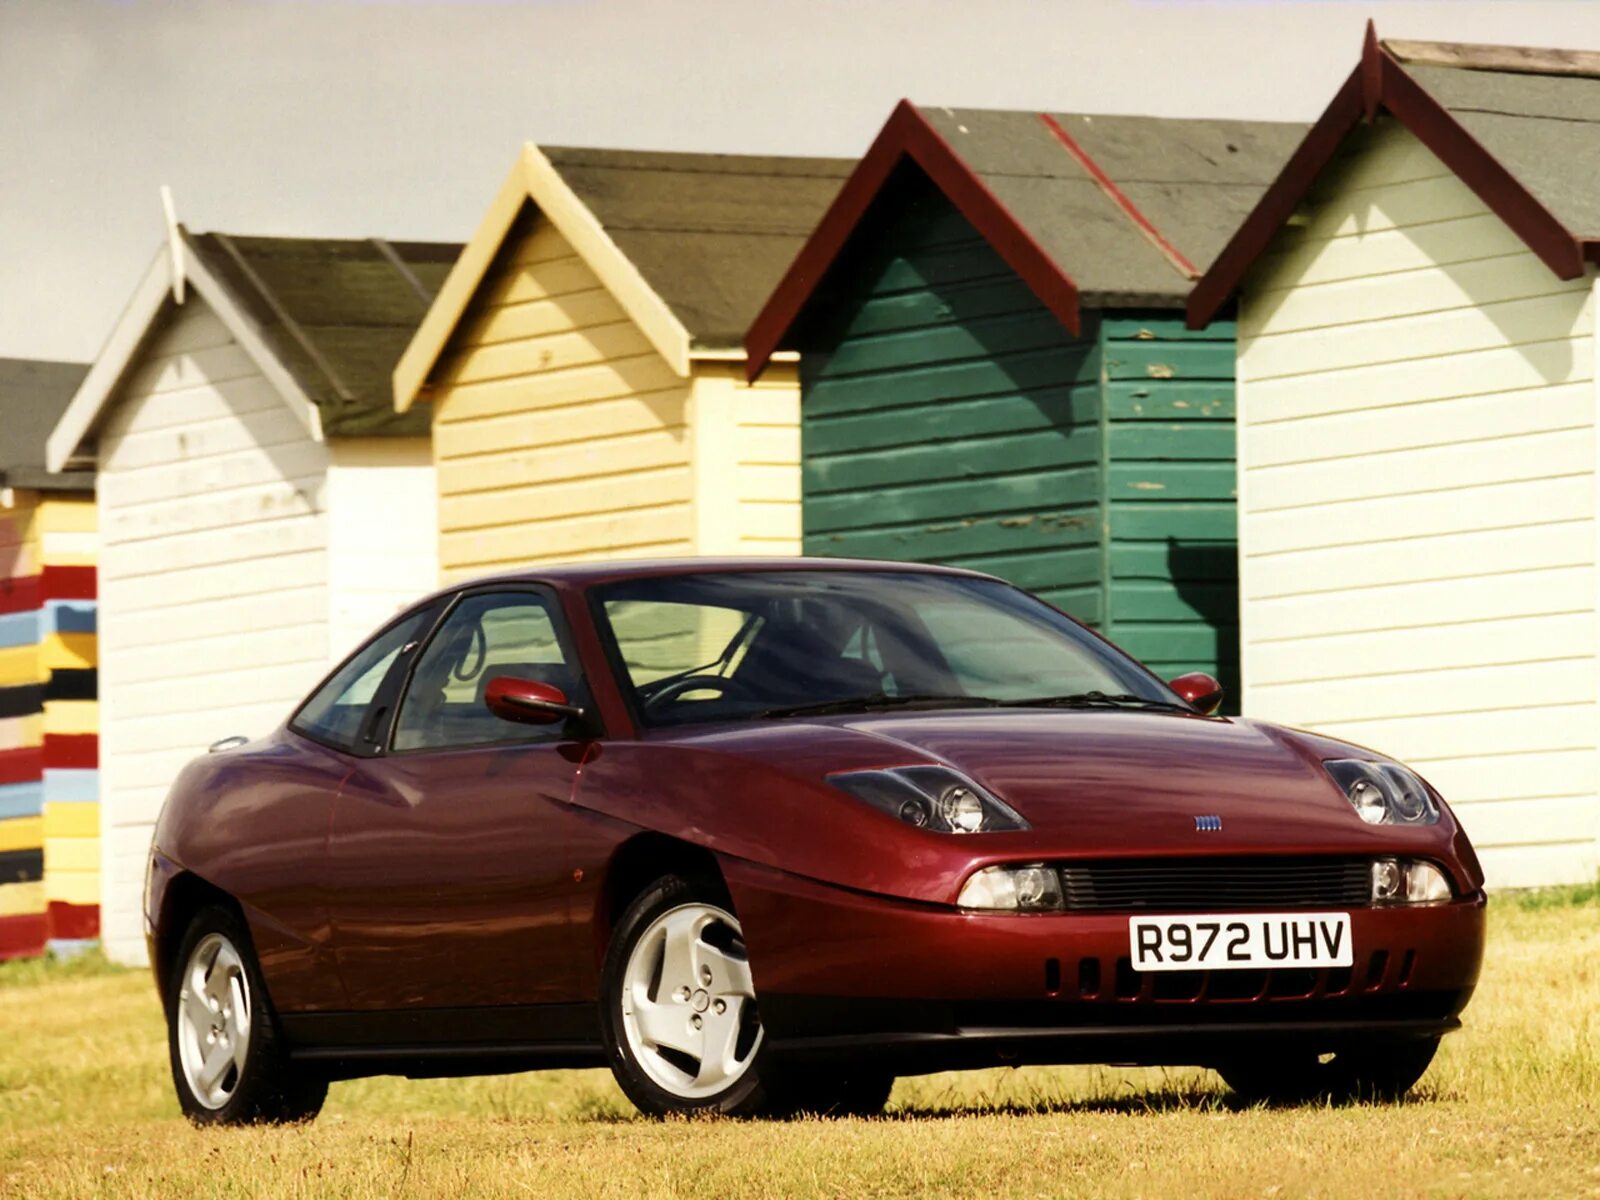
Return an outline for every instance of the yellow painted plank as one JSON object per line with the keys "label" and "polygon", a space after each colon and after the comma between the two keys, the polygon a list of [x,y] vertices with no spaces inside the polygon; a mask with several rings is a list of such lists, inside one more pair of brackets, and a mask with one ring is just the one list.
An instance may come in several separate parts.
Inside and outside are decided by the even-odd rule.
{"label": "yellow painted plank", "polygon": [[41,848],[43,844],[44,830],[43,818],[38,816],[28,816],[0,820],[0,852]]}
{"label": "yellow painted plank", "polygon": [[39,648],[35,646],[0,648],[0,687],[24,684],[45,682],[45,672]]}
{"label": "yellow painted plank", "polygon": [[522,488],[509,488],[440,498],[440,529],[447,531],[479,529],[515,524],[546,523],[592,514],[626,511],[646,503],[652,505],[691,500],[691,482],[688,464],[678,463],[618,480],[610,477],[538,483]]}
{"label": "yellow painted plank", "polygon": [[662,358],[653,352],[622,360],[541,375],[535,388],[527,378],[502,379],[440,388],[433,397],[437,413],[434,426],[436,432],[454,423],[519,412],[577,404],[586,401],[626,397],[684,387],[683,381],[674,376]]}
{"label": "yellow painted plank", "polygon": [[39,504],[39,527],[42,533],[94,533],[96,529],[96,505],[92,499],[48,499]]}
{"label": "yellow painted plank", "polygon": [[90,873],[56,873],[44,879],[44,889],[47,900],[81,906],[97,906],[100,902],[101,880],[100,875],[98,871]]}
{"label": "yellow painted plank", "polygon": [[439,425],[436,429],[435,445],[438,462],[478,455],[508,452],[521,448],[566,444],[578,447],[595,439],[664,428],[680,427],[684,424],[686,392],[681,386],[614,399],[587,400],[558,408],[535,408],[477,420]]}
{"label": "yellow painted plank", "polygon": [[46,638],[40,648],[44,668],[48,670],[94,668],[98,662],[97,635],[85,633],[70,633],[66,634],[53,634]]}
{"label": "yellow painted plank", "polygon": [[47,801],[44,806],[44,832],[47,842],[52,839],[97,839],[99,835],[99,804],[80,801]]}
{"label": "yellow painted plank", "polygon": [[45,734],[63,735],[96,734],[99,730],[98,702],[94,701],[48,701],[45,706],[44,721]]}
{"label": "yellow painted plank", "polygon": [[[687,437],[683,429],[667,429],[613,439],[577,452],[565,445],[517,450],[504,455],[440,464],[438,477],[441,496],[522,487],[532,483],[563,479],[589,478],[605,475],[615,478],[620,489],[628,486],[626,479],[630,473],[685,463],[688,456]],[[648,504],[651,497],[642,494],[640,501]]]}
{"label": "yellow painted plank", "polygon": [[17,717],[0,719],[0,751],[41,746],[43,738],[43,712]]}
{"label": "yellow painted plank", "polygon": [[46,878],[58,872],[93,874],[98,872],[100,859],[100,843],[98,838],[62,837],[46,837],[43,844],[44,867]]}
{"label": "yellow painted plank", "polygon": [[46,888],[42,880],[0,885],[0,917],[33,915],[44,912],[47,906]]}
{"label": "yellow painted plank", "polygon": [[98,543],[98,535],[93,532],[46,532],[41,539],[41,559],[44,564],[56,566],[94,566]]}
{"label": "yellow painted plank", "polygon": [[649,354],[652,349],[647,338],[631,322],[619,321],[535,339],[513,341],[471,349],[442,361],[436,377],[443,384],[458,384],[490,379],[532,376],[602,363],[615,359]]}
{"label": "yellow painted plank", "polygon": [[625,315],[612,296],[597,285],[596,287],[562,296],[522,302],[489,309],[473,319],[459,334],[455,346],[457,350],[555,334],[625,320]]}

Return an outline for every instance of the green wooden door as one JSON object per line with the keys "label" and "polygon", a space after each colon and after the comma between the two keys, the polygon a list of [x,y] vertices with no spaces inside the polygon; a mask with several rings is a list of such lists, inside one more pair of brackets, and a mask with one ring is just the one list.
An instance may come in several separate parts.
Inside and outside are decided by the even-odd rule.
{"label": "green wooden door", "polygon": [[1234,375],[1235,339],[1232,322],[1218,322],[1202,333],[1185,330],[1180,314],[1165,312],[1107,314],[1100,328],[1105,378],[1104,402],[1108,528],[1106,634],[1165,677],[1196,669],[1216,673],[1235,702],[1239,695]]}

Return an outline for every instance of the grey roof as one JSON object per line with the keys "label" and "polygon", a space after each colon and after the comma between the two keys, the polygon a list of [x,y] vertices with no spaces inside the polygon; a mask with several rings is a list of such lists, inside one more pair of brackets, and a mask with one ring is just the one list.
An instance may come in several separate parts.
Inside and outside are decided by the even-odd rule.
{"label": "grey roof", "polygon": [[841,186],[854,163],[846,159],[759,156],[540,147],[548,159],[621,250],[683,324],[696,348],[735,348]]}
{"label": "grey roof", "polygon": [[1471,65],[1470,57],[1454,67],[1406,61],[1406,43],[1388,44],[1415,80],[1540,202],[1571,233],[1584,240],[1600,238],[1600,91],[1600,76],[1488,69]]}
{"label": "grey roof", "polygon": [[331,436],[426,436],[431,415],[425,407],[401,414],[394,412],[391,373],[459,253],[459,244],[267,237],[185,233],[194,250],[259,325],[266,341],[305,393],[318,406],[324,433]]}
{"label": "grey roof", "polygon": [[1036,112],[918,107],[920,111],[1078,288],[1080,303],[1088,307],[1183,305],[1195,277],[1206,270],[1304,137],[1307,126],[1292,123],[1049,113],[1096,166],[1196,271],[1184,271],[1122,208]]}
{"label": "grey roof", "polygon": [[48,472],[45,468],[45,447],[49,435],[89,370],[88,364],[4,358],[0,360],[0,486],[45,490],[92,491],[94,484],[94,471]]}

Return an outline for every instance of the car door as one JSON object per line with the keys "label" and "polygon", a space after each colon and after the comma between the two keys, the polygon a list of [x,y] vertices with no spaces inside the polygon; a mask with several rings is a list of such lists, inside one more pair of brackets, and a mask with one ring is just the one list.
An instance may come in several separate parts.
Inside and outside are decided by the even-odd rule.
{"label": "car door", "polygon": [[450,1008],[582,1001],[586,972],[575,963],[569,917],[568,842],[581,817],[570,805],[577,769],[590,742],[579,728],[508,723],[487,710],[482,697],[491,679],[504,675],[556,684],[577,704],[592,708],[554,597],[544,590],[526,587],[470,591],[458,597],[408,671],[382,755],[359,762],[339,792],[332,817],[329,849],[334,943],[347,995],[354,1009]]}

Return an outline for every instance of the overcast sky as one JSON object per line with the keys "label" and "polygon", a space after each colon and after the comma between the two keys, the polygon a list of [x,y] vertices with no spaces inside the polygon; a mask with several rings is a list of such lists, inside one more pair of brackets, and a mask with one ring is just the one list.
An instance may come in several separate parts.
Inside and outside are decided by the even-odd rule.
{"label": "overcast sky", "polygon": [[895,101],[1072,111],[1312,119],[1356,61],[1364,21],[1373,15],[1383,36],[1600,48],[1600,4],[1585,0],[1438,0],[1384,3],[1328,0],[428,0],[174,4],[129,0],[0,0],[0,356],[92,359],[163,236],[157,186],[173,186],[180,218],[192,228],[246,233],[462,240],[469,235],[524,140],[639,148],[850,154],[863,151]]}

